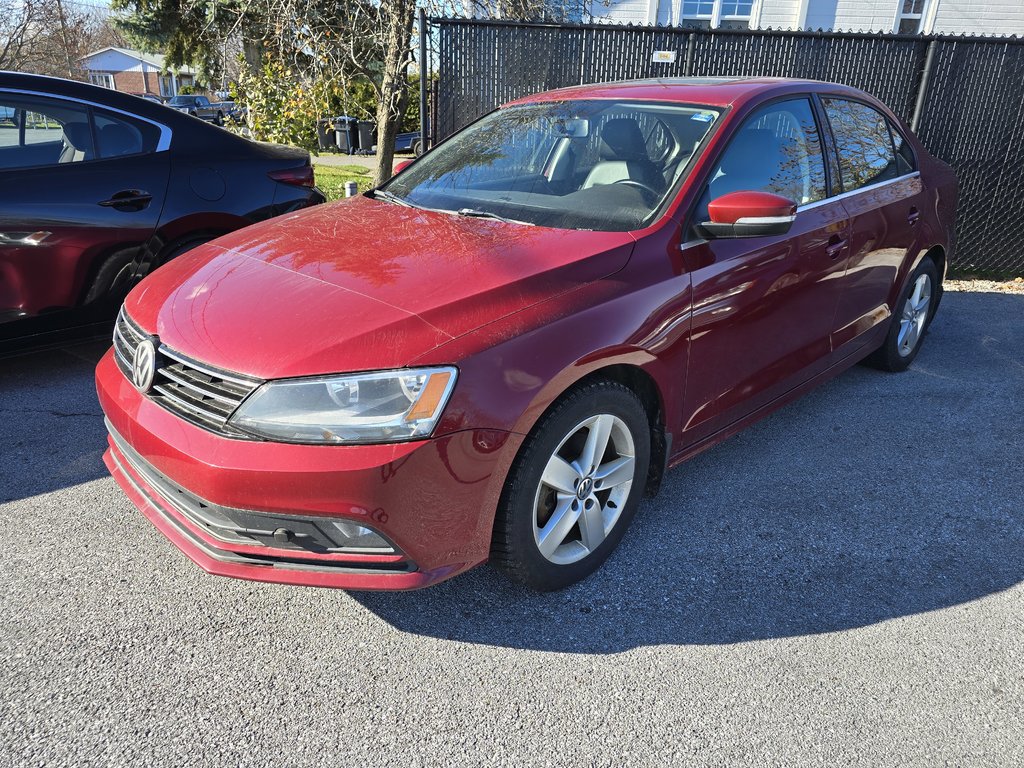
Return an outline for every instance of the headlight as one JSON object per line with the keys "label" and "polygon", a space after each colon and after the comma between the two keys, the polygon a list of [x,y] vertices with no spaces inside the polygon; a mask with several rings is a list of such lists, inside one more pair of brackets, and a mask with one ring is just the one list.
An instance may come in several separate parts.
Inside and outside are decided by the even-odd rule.
{"label": "headlight", "polygon": [[430,436],[448,400],[458,375],[455,367],[425,368],[268,382],[258,389],[240,405],[230,420],[233,425],[251,434],[277,441],[303,443],[377,443],[410,440]]}

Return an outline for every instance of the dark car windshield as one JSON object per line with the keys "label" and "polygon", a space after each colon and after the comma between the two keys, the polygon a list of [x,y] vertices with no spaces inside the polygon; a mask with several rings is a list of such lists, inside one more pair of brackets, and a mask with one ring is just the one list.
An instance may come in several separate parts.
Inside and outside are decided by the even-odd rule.
{"label": "dark car windshield", "polygon": [[169,100],[168,104],[172,106],[194,106],[196,100],[196,96],[175,96]]}
{"label": "dark car windshield", "polygon": [[720,111],[703,106],[658,102],[594,100],[575,100],[515,106],[495,111],[436,148],[385,186],[386,199],[422,207],[479,216],[492,215],[527,223],[559,228],[626,231],[646,226],[678,185],[694,152],[718,118]]}

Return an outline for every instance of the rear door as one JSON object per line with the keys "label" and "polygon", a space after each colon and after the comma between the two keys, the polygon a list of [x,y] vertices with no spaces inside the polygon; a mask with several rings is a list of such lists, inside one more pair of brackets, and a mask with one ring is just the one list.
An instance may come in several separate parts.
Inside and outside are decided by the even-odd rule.
{"label": "rear door", "polygon": [[835,144],[843,190],[842,201],[851,222],[850,252],[847,267],[840,281],[842,288],[832,332],[832,343],[837,359],[853,354],[872,339],[871,331],[890,317],[889,298],[901,267],[915,241],[916,227],[925,203],[923,188],[911,148],[897,128],[879,111],[864,102],[824,95],[821,100]]}
{"label": "rear door", "polygon": [[164,201],[169,173],[169,130],[137,117],[76,101],[0,91],[0,323],[79,305],[106,259],[123,257],[146,242],[154,233]]}
{"label": "rear door", "polygon": [[684,256],[693,280],[693,311],[690,359],[686,393],[687,443],[696,442],[734,422],[826,368],[830,350],[829,335],[840,291],[834,279],[845,272],[847,217],[841,202],[831,199],[820,130],[809,96],[771,102],[754,112],[733,135],[710,176],[693,220],[706,220],[708,202],[730,192],[753,190],[779,194],[799,204],[795,221],[788,235],[692,241],[684,246]]}

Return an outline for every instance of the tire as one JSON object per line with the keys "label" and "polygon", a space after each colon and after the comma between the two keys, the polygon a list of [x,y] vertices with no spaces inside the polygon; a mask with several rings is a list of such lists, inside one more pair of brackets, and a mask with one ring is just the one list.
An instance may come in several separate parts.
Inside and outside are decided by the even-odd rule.
{"label": "tire", "polygon": [[935,311],[940,293],[938,272],[934,263],[930,258],[925,258],[909,278],[894,307],[889,330],[883,345],[864,361],[869,365],[884,371],[899,372],[906,370],[912,363],[919,352]]}
{"label": "tire", "polygon": [[130,286],[133,259],[138,251],[134,247],[113,253],[104,260],[97,271],[83,299],[83,305],[92,305],[103,299],[111,298],[117,300],[123,298]]}
{"label": "tire", "polygon": [[[567,587],[596,571],[620,542],[637,509],[645,485],[650,460],[651,432],[647,414],[636,393],[621,384],[600,380],[573,390],[544,415],[531,433],[511,469],[498,505],[491,549],[491,561],[515,579],[538,591],[552,591]],[[605,438],[605,451],[596,462],[585,461],[589,454]]]}
{"label": "tire", "polygon": [[416,140],[412,145],[411,149],[415,157],[420,157],[423,153],[423,144],[422,140]]}
{"label": "tire", "polygon": [[218,127],[222,127],[224,124],[224,118],[223,113],[219,112],[216,115],[214,122]]}

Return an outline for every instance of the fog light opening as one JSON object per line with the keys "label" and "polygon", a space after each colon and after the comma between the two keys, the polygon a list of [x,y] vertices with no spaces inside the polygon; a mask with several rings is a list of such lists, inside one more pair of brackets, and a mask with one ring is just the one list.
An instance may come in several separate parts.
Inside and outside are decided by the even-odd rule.
{"label": "fog light opening", "polygon": [[397,551],[390,543],[374,530],[356,523],[343,521],[333,521],[333,525],[338,533],[332,537],[340,549],[377,554],[393,554]]}

